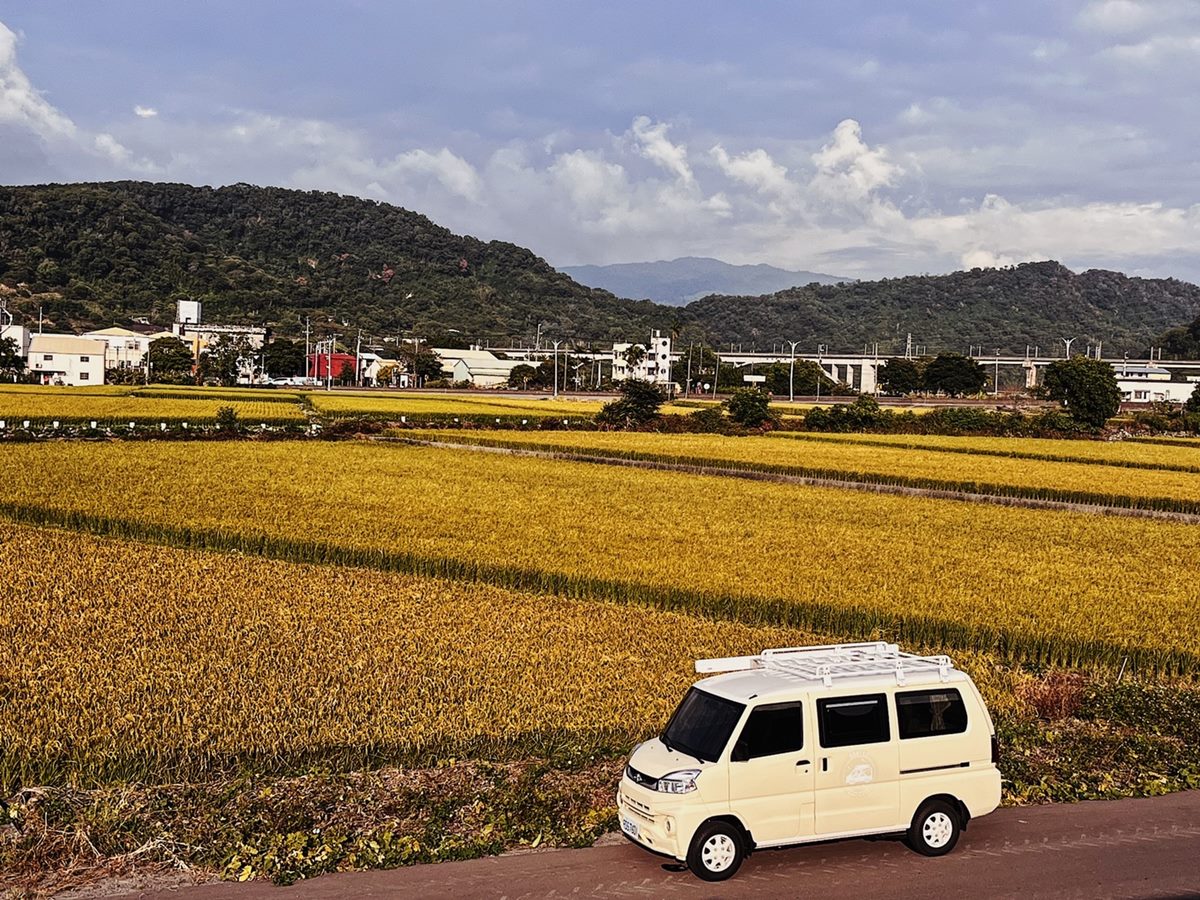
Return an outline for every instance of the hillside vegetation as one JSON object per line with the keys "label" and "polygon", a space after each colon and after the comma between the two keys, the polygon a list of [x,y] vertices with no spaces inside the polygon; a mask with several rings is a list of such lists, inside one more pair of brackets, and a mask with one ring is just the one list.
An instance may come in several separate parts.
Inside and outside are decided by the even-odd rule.
{"label": "hillside vegetation", "polygon": [[1073,351],[1102,340],[1106,353],[1141,352],[1152,336],[1200,313],[1200,287],[1174,279],[1131,278],[1116,272],[1096,269],[1077,274],[1056,262],[1046,260],[1003,269],[976,269],[938,276],[924,275],[836,285],[808,285],[757,298],[711,296],[690,304],[686,311],[723,340],[768,347],[774,341],[803,339],[856,349],[878,340],[881,354],[903,350],[907,332],[932,352],[949,349],[964,353],[971,345],[1017,353],[1039,346],[1043,353],[1061,352],[1060,338],[1076,338]]}
{"label": "hillside vegetation", "polygon": [[540,321],[546,334],[570,334],[581,339],[609,339],[645,332],[664,312],[652,304],[620,300],[605,292],[582,287],[522,247],[455,235],[419,214],[394,206],[334,194],[237,185],[217,189],[174,184],[120,183],[0,188],[0,282],[11,287],[28,286],[9,295],[9,306],[36,318],[39,304],[56,329],[102,326],[143,316],[158,324],[171,323],[178,297],[201,298],[207,321],[264,322],[295,334],[306,313],[324,331],[327,317],[381,336],[417,327],[425,333],[458,328],[465,337],[533,336]]}
{"label": "hillside vegetation", "polygon": [[679,340],[769,348],[774,341],[797,340],[810,352],[820,343],[845,352],[878,342],[881,355],[902,351],[907,333],[931,352],[977,345],[1021,353],[1030,344],[1049,350],[1062,337],[1076,337],[1076,348],[1101,340],[1109,352],[1141,353],[1155,336],[1200,314],[1200,288],[1172,279],[1140,279],[1098,269],[1076,274],[1052,261],[1014,267],[831,285],[811,284],[760,297],[711,295],[681,308],[625,299],[577,283],[528,250],[509,243],[456,235],[419,214],[391,205],[335,194],[238,185],[216,188],[134,182],[0,188],[0,293],[21,322],[36,321],[39,307],[53,330],[82,329],[143,319],[169,325],[179,297],[201,299],[208,321],[263,323],[294,337],[308,315],[321,335],[338,328],[351,337],[357,328],[378,338],[416,329],[426,337],[532,341],[540,322],[542,337],[583,341],[636,340],[654,327],[673,332]]}

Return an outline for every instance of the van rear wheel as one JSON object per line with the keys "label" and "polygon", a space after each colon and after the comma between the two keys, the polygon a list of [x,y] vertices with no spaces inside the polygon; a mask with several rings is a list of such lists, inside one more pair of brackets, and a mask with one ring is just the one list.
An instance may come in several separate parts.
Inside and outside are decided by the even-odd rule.
{"label": "van rear wheel", "polygon": [[907,834],[906,842],[911,849],[923,855],[933,857],[944,855],[950,852],[956,844],[961,833],[961,824],[959,814],[949,803],[939,800],[926,802],[917,812]]}
{"label": "van rear wheel", "polygon": [[687,856],[687,866],[697,877],[710,882],[722,881],[731,877],[737,872],[745,856],[744,842],[740,831],[736,826],[724,821],[709,822],[697,830],[691,842]]}

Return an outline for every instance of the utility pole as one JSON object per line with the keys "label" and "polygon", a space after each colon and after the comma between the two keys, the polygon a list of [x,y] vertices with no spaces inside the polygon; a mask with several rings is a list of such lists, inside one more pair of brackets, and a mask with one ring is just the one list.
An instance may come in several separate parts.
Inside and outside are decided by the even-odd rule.
{"label": "utility pole", "polygon": [[554,356],[554,362],[553,397],[558,398],[558,359],[557,355],[559,346],[561,342],[560,340],[553,340]]}
{"label": "utility pole", "polygon": [[717,393],[717,386],[719,379],[720,356],[716,345],[714,342],[714,354],[716,359],[714,371],[713,388],[712,394],[715,399]]}
{"label": "utility pole", "polygon": [[999,389],[998,373],[1000,348],[995,348],[995,357],[994,361],[995,365],[994,370],[994,388],[993,395],[998,397]]}
{"label": "utility pole", "polygon": [[689,342],[689,349],[684,389],[684,399],[687,399],[690,383],[692,359],[692,349],[693,345]]}
{"label": "utility pole", "polygon": [[355,364],[356,386],[361,388],[362,384],[361,367],[361,327],[358,331],[356,341],[356,360]]}
{"label": "utility pole", "polygon": [[795,358],[795,351],[799,341],[789,341],[790,347],[789,389],[789,402],[794,402],[794,380]]}
{"label": "utility pole", "polygon": [[313,377],[315,373],[310,370],[310,319],[307,315],[305,318],[305,355],[306,379]]}
{"label": "utility pole", "polygon": [[332,375],[334,351],[335,339],[332,333],[329,339],[329,347],[327,361],[327,366],[326,391],[332,391]]}
{"label": "utility pole", "polygon": [[827,344],[818,344],[818,363],[819,371],[817,375],[817,382],[816,399],[819,404],[820,397],[821,379],[824,375],[823,364],[823,353],[825,352]]}

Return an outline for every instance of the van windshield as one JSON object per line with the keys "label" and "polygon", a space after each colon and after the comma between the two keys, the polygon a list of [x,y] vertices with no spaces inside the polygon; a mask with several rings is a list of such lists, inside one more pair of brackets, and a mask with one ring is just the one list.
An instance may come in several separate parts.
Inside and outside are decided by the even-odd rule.
{"label": "van windshield", "polygon": [[686,695],[672,717],[662,737],[663,742],[669,747],[695,757],[703,762],[714,761],[720,756],[744,710],[745,706],[692,687]]}

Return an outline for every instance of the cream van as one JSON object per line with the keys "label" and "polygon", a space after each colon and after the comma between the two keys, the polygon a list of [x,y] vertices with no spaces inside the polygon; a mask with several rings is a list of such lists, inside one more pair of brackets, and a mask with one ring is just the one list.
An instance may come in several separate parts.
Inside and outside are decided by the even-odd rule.
{"label": "cream van", "polygon": [[662,736],[634,748],[616,797],[622,832],[641,847],[684,863],[700,878],[715,882],[732,876],[750,851],[844,838],[902,833],[915,851],[932,857],[950,852],[970,819],[992,812],[1000,802],[1001,782],[994,726],[977,688],[946,656],[916,656],[884,642],[767,650],[757,656],[697,661],[697,673],[723,673],[698,681],[683,698]]}

